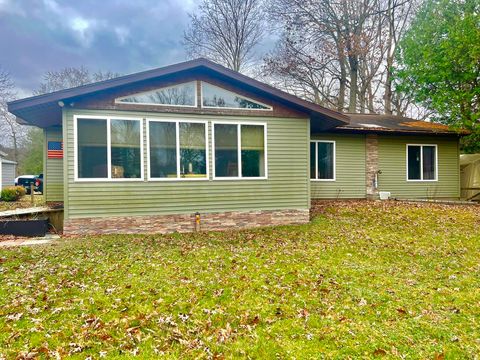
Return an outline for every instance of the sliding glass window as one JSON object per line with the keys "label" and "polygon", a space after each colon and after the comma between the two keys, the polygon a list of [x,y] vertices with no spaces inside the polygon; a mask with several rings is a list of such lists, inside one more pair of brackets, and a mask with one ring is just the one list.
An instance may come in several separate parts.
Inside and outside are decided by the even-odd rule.
{"label": "sliding glass window", "polygon": [[94,118],[75,116],[76,134],[75,138],[76,146],[76,167],[76,180],[139,180],[143,178],[142,155],[142,128],[140,119]]}
{"label": "sliding glass window", "polygon": [[207,133],[207,122],[171,121],[148,119],[149,161],[149,179],[160,180],[199,179],[208,179]]}
{"label": "sliding glass window", "polygon": [[437,145],[425,145],[407,144],[407,181],[437,181]]}
{"label": "sliding glass window", "polygon": [[238,178],[266,178],[266,171],[267,167],[266,160],[266,126],[263,124],[249,124],[213,123],[214,135],[214,159],[215,163],[214,170],[214,177],[219,179]]}

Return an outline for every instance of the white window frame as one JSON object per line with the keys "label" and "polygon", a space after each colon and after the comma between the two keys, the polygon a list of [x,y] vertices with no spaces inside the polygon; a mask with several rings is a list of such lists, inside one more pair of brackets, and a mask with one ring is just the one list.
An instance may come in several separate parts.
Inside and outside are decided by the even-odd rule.
{"label": "white window frame", "polygon": [[[332,182],[336,181],[336,141],[330,140],[310,140],[310,143],[315,143],[315,178],[310,178],[311,182],[312,181],[327,182]],[[329,143],[333,144],[333,178],[329,179],[319,179],[318,176],[318,143]],[[310,164],[310,160],[309,158],[309,162]],[[310,177],[310,173],[309,176]]]}
{"label": "white window frame", "polygon": [[[240,94],[238,94],[234,91],[226,89],[218,85],[205,81],[201,81],[200,92],[200,106],[201,108],[210,109],[221,109],[247,111],[273,111],[273,107],[269,105],[259,101]],[[203,84],[206,83],[212,86],[217,87],[229,92],[236,94],[241,97],[247,100],[261,105],[267,107],[266,109],[259,109],[245,108],[227,107],[205,106],[203,104]]]}
{"label": "white window frame", "polygon": [[[406,182],[438,182],[438,144],[406,144]],[[435,179],[423,179],[423,146],[435,147]],[[412,146],[420,147],[420,179],[409,179],[409,164],[408,153],[409,147],[414,147]]]}
{"label": "white window frame", "polygon": [[[164,87],[162,87],[150,90],[132,94],[120,97],[115,99],[116,104],[139,105],[153,106],[170,107],[198,108],[198,101],[197,80],[193,80],[195,81],[190,81],[179,83]],[[172,88],[177,86],[191,83],[195,84],[194,85],[194,105],[180,105],[168,104],[150,103],[130,102],[120,101],[133,96],[141,95],[160,90]]]}
{"label": "white window frame", "polygon": [[[268,155],[267,143],[268,145],[267,136],[268,133],[267,128],[267,123],[263,122],[254,122],[232,121],[229,122],[225,121],[212,121],[212,164],[213,180],[222,180],[220,181],[229,180],[268,180]],[[242,174],[241,140],[241,125],[249,125],[264,126],[264,177],[243,177]],[[239,176],[233,177],[216,177],[215,170],[215,124],[224,125],[237,125],[237,142],[238,172]]]}
{"label": "white window frame", "polygon": [[[147,118],[146,121],[147,149],[147,177],[148,181],[206,181],[210,180],[209,153],[208,123],[209,122],[205,120],[185,119]],[[177,173],[177,177],[173,178],[165,178],[151,177],[150,156],[150,122],[160,122],[175,123],[176,129],[176,157]],[[206,177],[198,178],[182,178],[180,172],[180,147],[179,124],[181,123],[199,123],[204,124],[205,132],[205,140],[206,162]]]}
{"label": "white window frame", "polygon": [[[74,124],[74,182],[140,182],[144,181],[144,174],[143,129],[143,119],[138,117],[122,116],[113,116],[107,115],[103,116],[97,115],[85,115],[77,114],[73,116]],[[77,127],[78,119],[106,120],[107,126],[107,178],[78,178],[78,129]],[[111,160],[111,120],[118,120],[139,121],[140,125],[140,155],[141,161],[140,165],[141,169],[141,177],[137,178],[112,178],[111,171],[112,167]]]}

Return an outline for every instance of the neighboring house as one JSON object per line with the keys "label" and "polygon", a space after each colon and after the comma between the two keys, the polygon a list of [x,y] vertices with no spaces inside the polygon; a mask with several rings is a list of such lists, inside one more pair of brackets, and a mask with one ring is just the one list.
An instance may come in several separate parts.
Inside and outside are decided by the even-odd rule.
{"label": "neighboring house", "polygon": [[64,202],[65,232],[71,234],[93,233],[190,231],[194,229],[218,229],[308,222],[311,199],[376,198],[379,191],[386,191],[396,198],[459,198],[459,135],[442,125],[389,116],[343,114],[306,101],[204,59],[199,59],[79,87],[11,102],[8,109],[22,122],[43,128],[45,136],[44,192],[47,202]]}
{"label": "neighboring house", "polygon": [[16,166],[16,162],[5,159],[6,155],[6,154],[0,151],[0,191],[4,188],[10,186],[14,186],[15,182]]}

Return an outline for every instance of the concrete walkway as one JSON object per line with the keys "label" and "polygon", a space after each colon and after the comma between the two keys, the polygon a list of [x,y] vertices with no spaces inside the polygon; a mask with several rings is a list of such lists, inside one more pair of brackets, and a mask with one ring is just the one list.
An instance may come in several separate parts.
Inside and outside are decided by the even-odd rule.
{"label": "concrete walkway", "polygon": [[14,239],[10,240],[0,241],[0,247],[8,247],[23,246],[27,246],[45,244],[51,243],[56,240],[60,239],[60,236],[56,234],[47,234],[47,235],[43,237],[31,238],[22,238]]}
{"label": "concrete walkway", "polygon": [[22,208],[4,211],[0,211],[0,218],[16,216],[43,213],[54,212],[63,211],[63,209],[54,209],[47,207],[32,207],[28,208]]}

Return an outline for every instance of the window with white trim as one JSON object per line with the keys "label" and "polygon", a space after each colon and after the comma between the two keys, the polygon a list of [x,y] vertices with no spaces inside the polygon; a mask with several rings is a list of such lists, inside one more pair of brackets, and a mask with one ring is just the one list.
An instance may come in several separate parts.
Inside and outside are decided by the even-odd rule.
{"label": "window with white trim", "polygon": [[272,110],[272,107],[255,100],[246,97],[203,81],[201,82],[202,96],[202,107],[207,108],[221,108],[234,109],[257,110]]}
{"label": "window with white trim", "polygon": [[266,143],[266,124],[243,124],[221,123],[213,123],[213,138],[214,178],[222,179],[235,178],[267,178]]}
{"label": "window with white trim", "polygon": [[310,180],[327,181],[334,181],[336,178],[336,145],[335,141],[315,140],[310,142]]}
{"label": "window with white trim", "polygon": [[148,143],[149,179],[166,180],[191,179],[208,179],[207,128],[207,122],[155,120],[157,119],[149,119],[147,124],[148,128]]}
{"label": "window with white trim", "polygon": [[98,118],[82,117],[75,118],[76,134],[76,179],[105,180],[138,180],[143,178],[142,153],[142,124],[140,119],[108,118],[110,117]]}
{"label": "window with white trim", "polygon": [[407,144],[407,181],[437,181],[437,145]]}
{"label": "window with white trim", "polygon": [[196,107],[196,81],[178,84],[171,86],[134,94],[118,98],[114,101],[117,103],[144,105],[162,105],[171,106],[192,107]]}

